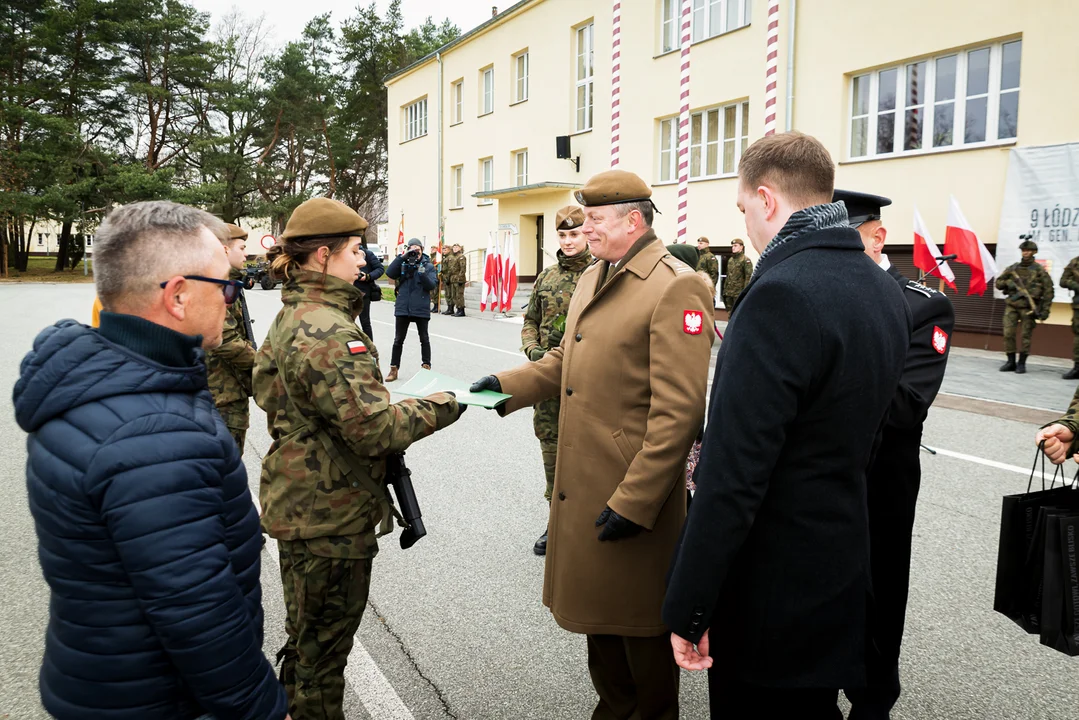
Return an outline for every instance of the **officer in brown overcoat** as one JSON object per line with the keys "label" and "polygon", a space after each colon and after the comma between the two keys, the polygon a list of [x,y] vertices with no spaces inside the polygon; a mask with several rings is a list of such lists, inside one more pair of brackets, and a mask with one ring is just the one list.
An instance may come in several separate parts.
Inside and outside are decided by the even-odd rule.
{"label": "officer in brown overcoat", "polygon": [[597,261],[584,272],[570,303],[563,342],[538,361],[478,381],[472,389],[499,389],[513,396],[499,412],[512,412],[561,395],[557,461],[542,599],[562,628],[587,635],[589,671],[599,699],[593,720],[635,717],[647,720],[678,718],[678,669],[671,656],[670,633],[661,618],[666,576],[685,516],[684,468],[687,454],[703,420],[710,351],[714,337],[711,296],[692,268],[671,256],[651,228],[653,209],[650,186],[633,173],[614,170],[595,175],[575,196],[587,213],[582,230]]}

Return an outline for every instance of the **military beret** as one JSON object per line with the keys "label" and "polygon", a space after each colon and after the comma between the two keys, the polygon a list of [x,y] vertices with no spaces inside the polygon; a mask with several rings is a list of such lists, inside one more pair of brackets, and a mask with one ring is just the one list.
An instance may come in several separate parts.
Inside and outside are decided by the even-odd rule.
{"label": "military beret", "polygon": [[732,246],[736,244],[741,245],[743,248],[745,245],[742,239],[738,238],[736,238],[731,241]]}
{"label": "military beret", "polygon": [[591,177],[583,187],[574,193],[576,199],[583,207],[593,207],[650,200],[652,192],[648,184],[634,173],[620,170],[608,170]]}
{"label": "military beret", "polygon": [[686,264],[691,268],[695,269],[699,260],[699,252],[696,247],[688,244],[676,244],[666,245],[667,251],[673,256]]}
{"label": "military beret", "polygon": [[1033,241],[1028,239],[1021,243],[1019,247],[1020,251],[1030,250],[1038,253],[1038,248],[1037,244]]}
{"label": "military beret", "polygon": [[580,206],[569,205],[562,208],[557,212],[556,219],[556,230],[570,230],[582,226],[585,220],[583,210]]}
{"label": "military beret", "polygon": [[708,238],[704,236],[702,236],[697,239],[697,244],[699,244],[703,242],[707,244],[711,244]]}
{"label": "military beret", "polygon": [[235,240],[242,239],[246,240],[248,237],[248,232],[244,230],[240,227],[232,223],[225,223],[229,231],[229,240]]}
{"label": "military beret", "polygon": [[881,219],[881,208],[891,205],[893,201],[886,197],[865,193],[835,189],[832,202],[844,202],[848,213],[849,223],[852,227],[856,227],[868,221]]}
{"label": "military beret", "polygon": [[293,212],[280,239],[284,241],[362,235],[368,226],[368,222],[356,212],[343,203],[329,198],[312,198],[299,205]]}

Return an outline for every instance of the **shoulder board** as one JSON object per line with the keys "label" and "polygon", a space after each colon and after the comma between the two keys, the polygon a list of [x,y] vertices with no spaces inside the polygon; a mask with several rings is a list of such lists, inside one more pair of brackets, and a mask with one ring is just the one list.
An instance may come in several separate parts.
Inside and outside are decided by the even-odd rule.
{"label": "shoulder board", "polygon": [[673,270],[677,274],[690,273],[694,273],[697,271],[690,267],[685,263],[672,255],[668,254],[661,258],[661,261]]}
{"label": "shoulder board", "polygon": [[906,289],[913,291],[928,297],[940,294],[938,291],[911,280],[907,281]]}

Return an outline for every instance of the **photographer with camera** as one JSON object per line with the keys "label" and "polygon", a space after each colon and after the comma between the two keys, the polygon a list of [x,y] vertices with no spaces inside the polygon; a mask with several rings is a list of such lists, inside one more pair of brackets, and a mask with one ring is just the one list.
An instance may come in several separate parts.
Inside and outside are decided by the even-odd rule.
{"label": "photographer with camera", "polygon": [[414,237],[409,241],[405,252],[393,260],[386,272],[388,278],[399,280],[398,294],[395,303],[396,328],[391,357],[391,366],[385,382],[392,382],[397,380],[403,346],[410,324],[415,323],[420,337],[422,367],[429,370],[431,366],[431,352],[428,328],[431,313],[430,306],[431,302],[430,293],[437,285],[437,276],[434,265],[423,251],[422,242]]}

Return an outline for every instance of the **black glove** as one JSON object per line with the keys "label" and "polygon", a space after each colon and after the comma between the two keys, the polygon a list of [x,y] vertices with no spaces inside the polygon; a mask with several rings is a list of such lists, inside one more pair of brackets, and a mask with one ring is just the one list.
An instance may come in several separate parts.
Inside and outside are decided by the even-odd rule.
{"label": "black glove", "polygon": [[595,523],[596,527],[604,526],[599,536],[599,541],[612,541],[632,537],[640,533],[643,527],[620,515],[607,506]]}
{"label": "black glove", "polygon": [[[458,413],[457,420],[464,414],[468,407],[466,404],[458,403]],[[456,394],[452,391],[448,391],[446,392],[456,399]]]}
{"label": "black glove", "polygon": [[485,390],[489,390],[500,393],[502,392],[502,387],[497,377],[493,375],[488,375],[473,383],[470,388],[470,392],[477,393]]}
{"label": "black glove", "polygon": [[553,330],[549,335],[547,345],[552,348],[557,347],[561,344],[564,335],[564,331]]}

